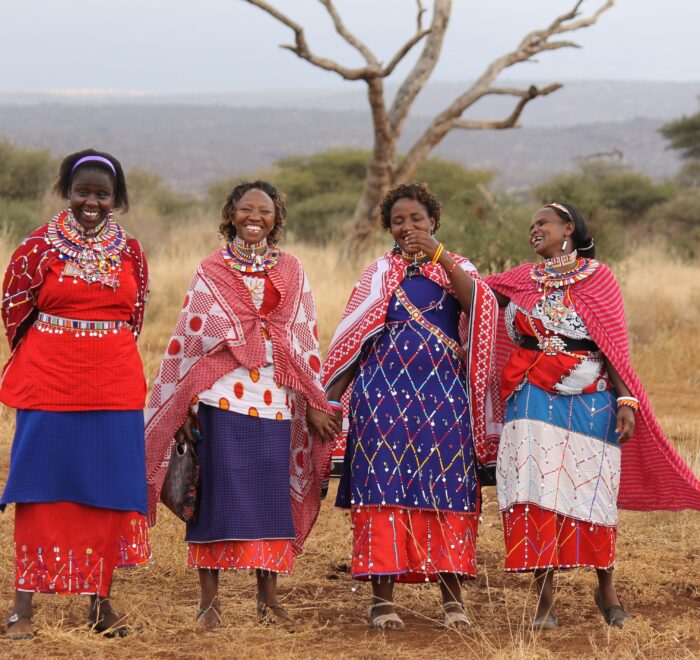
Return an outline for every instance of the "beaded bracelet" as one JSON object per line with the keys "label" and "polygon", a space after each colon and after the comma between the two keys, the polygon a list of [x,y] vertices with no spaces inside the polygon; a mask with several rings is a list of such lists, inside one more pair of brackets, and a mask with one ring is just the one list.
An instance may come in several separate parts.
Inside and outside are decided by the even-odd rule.
{"label": "beaded bracelet", "polygon": [[434,266],[437,262],[442,253],[444,247],[442,243],[440,243],[437,248],[431,262]]}
{"label": "beaded bracelet", "polygon": [[622,396],[617,398],[617,403],[618,409],[623,406],[627,406],[631,408],[636,412],[639,408],[639,401],[637,398],[630,396]]}
{"label": "beaded bracelet", "polygon": [[342,403],[334,400],[328,400],[328,405],[334,410],[338,410],[342,411],[343,407]]}

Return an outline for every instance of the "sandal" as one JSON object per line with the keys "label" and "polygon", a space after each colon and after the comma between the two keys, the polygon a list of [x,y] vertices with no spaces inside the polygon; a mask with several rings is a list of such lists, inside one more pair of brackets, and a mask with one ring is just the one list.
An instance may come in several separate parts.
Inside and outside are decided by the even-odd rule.
{"label": "sandal", "polygon": [[289,616],[289,615],[279,603],[268,604],[263,601],[258,600],[257,605],[257,612],[260,623],[268,625],[271,624],[278,625],[291,633],[296,632],[297,628],[296,621]]}
{"label": "sandal", "polygon": [[537,616],[533,621],[532,626],[533,630],[548,631],[554,630],[558,628],[558,623],[556,615],[550,611],[545,614]]}
{"label": "sandal", "polygon": [[[457,630],[471,626],[471,622],[466,615],[463,603],[456,601],[443,602],[442,607],[444,614],[444,619],[443,623],[444,627],[453,630]],[[453,607],[457,606],[458,609],[454,610],[447,610],[448,607]]]}
{"label": "sandal", "polygon": [[[395,611],[384,614],[373,615],[373,610],[378,607],[387,606],[396,606],[392,601],[383,601],[382,602],[371,604],[368,610],[368,615],[370,624],[374,629],[386,632],[387,631],[394,631],[401,632],[405,630],[405,625],[401,619]],[[387,623],[394,623],[398,625],[388,626]]]}
{"label": "sandal", "polygon": [[[87,624],[95,633],[100,634],[107,638],[124,638],[129,634],[130,630],[125,623],[126,617],[118,615],[111,607],[106,611],[100,611],[102,603],[105,603],[109,600],[105,598],[99,600],[96,605],[95,612],[95,618],[88,618]],[[110,613],[114,618],[111,623],[107,623]]]}
{"label": "sandal", "polygon": [[7,619],[6,628],[6,636],[11,640],[16,641],[33,639],[35,635],[33,629],[33,619],[29,617],[21,617],[15,612]]}
{"label": "sandal", "polygon": [[599,590],[597,588],[594,593],[594,600],[603,617],[607,624],[613,627],[622,628],[624,627],[624,621],[629,618],[633,618],[624,608],[622,605],[615,605],[605,608],[603,605]]}
{"label": "sandal", "polygon": [[213,599],[207,607],[200,607],[197,613],[195,622],[206,628],[215,628],[221,626],[223,622],[221,606],[217,598]]}

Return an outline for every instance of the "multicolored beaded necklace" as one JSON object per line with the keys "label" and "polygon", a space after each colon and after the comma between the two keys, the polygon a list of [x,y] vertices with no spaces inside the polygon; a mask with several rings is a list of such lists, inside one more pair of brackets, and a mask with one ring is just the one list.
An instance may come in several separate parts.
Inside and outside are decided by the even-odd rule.
{"label": "multicolored beaded necklace", "polygon": [[[272,268],[276,265],[280,257],[281,251],[275,246],[270,246],[265,239],[253,244],[249,244],[236,236],[233,241],[229,242],[222,250],[222,255],[228,266],[234,270],[246,273],[257,272],[263,272]],[[264,246],[265,250],[262,254],[258,254],[256,250]]]}
{"label": "multicolored beaded necklace", "polygon": [[538,291],[542,291],[546,288],[558,288],[571,285],[586,278],[592,274],[598,266],[598,262],[594,259],[590,259],[582,257],[577,257],[573,268],[563,272],[556,271],[553,266],[548,263],[549,260],[534,265],[531,271],[531,275],[532,279],[538,282]]}
{"label": "multicolored beaded necklace", "polygon": [[119,286],[118,273],[121,263],[121,252],[126,245],[126,233],[121,226],[113,222],[111,213],[100,226],[91,231],[86,231],[75,219],[69,207],[58,214],[50,221],[47,232],[50,243],[59,253],[59,258],[66,263],[59,279],[61,283],[65,277],[73,278],[73,283],[77,283],[77,279],[81,279],[88,284],[98,282],[103,286],[114,288]]}

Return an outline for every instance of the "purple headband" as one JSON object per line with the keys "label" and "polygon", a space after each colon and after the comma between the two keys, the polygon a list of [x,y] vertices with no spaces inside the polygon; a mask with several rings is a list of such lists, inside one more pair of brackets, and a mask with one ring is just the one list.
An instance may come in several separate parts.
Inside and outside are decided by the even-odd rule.
{"label": "purple headband", "polygon": [[87,162],[96,161],[107,165],[111,170],[115,177],[117,176],[116,170],[112,162],[106,158],[96,155],[89,155],[79,159],[74,165],[71,170],[71,174],[81,165]]}

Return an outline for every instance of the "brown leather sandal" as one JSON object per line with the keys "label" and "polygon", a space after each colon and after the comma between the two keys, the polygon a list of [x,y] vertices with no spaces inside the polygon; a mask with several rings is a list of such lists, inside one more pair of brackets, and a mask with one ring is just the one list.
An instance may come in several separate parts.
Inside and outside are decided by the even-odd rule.
{"label": "brown leather sandal", "polygon": [[295,620],[291,618],[284,608],[278,603],[267,604],[263,601],[257,600],[257,612],[260,623],[277,625],[292,633],[297,631],[297,624]]}
{"label": "brown leather sandal", "polygon": [[[206,607],[200,607],[196,616],[196,622],[206,628],[215,628],[221,626],[223,623],[222,610],[218,598],[216,598]],[[206,616],[211,612],[214,616],[212,617]]]}

